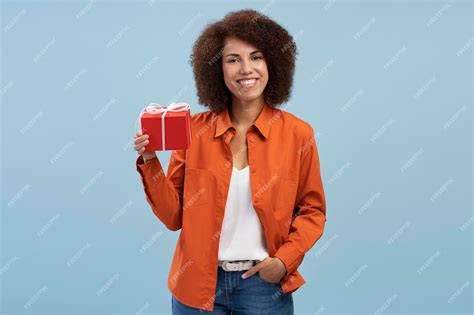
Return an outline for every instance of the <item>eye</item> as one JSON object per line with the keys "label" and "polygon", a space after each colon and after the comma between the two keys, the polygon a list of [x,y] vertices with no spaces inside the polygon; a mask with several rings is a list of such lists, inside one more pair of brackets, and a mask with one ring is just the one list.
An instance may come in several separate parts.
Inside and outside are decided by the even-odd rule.
{"label": "eye", "polygon": [[263,59],[262,56],[254,56],[253,59],[256,60]]}
{"label": "eye", "polygon": [[232,63],[238,60],[236,59],[230,59],[226,62],[231,63]]}

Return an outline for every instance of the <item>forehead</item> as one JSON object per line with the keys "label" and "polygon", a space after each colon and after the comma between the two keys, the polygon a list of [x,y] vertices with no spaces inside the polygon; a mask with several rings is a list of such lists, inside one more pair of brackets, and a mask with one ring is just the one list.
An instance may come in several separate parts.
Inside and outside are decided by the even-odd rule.
{"label": "forehead", "polygon": [[234,52],[240,52],[244,53],[247,52],[249,53],[258,50],[255,46],[250,43],[235,37],[227,37],[224,42],[223,52],[229,52],[227,53]]}

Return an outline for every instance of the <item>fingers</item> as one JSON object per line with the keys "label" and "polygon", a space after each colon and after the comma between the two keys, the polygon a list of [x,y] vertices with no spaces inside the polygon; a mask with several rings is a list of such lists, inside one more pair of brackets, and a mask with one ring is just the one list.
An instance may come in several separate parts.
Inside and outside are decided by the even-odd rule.
{"label": "fingers", "polygon": [[241,277],[244,279],[245,279],[260,271],[261,269],[267,265],[269,256],[268,258],[267,256],[264,260],[258,262],[256,265],[249,269],[244,273],[243,273]]}
{"label": "fingers", "polygon": [[249,277],[258,272],[261,268],[262,267],[258,264],[249,269],[244,273],[241,275],[242,279],[245,279]]}
{"label": "fingers", "polygon": [[134,144],[138,144],[146,140],[149,140],[149,135],[145,134],[146,135],[139,135],[138,137],[137,133],[134,138]]}
{"label": "fingers", "polygon": [[135,136],[134,143],[134,149],[140,154],[142,154],[145,150],[145,146],[149,144],[149,136],[145,134],[146,135],[139,135],[138,132]]}
{"label": "fingers", "polygon": [[134,146],[134,149],[138,152],[142,151],[142,149],[144,150],[146,145],[150,144],[149,143],[149,140],[146,140]]}

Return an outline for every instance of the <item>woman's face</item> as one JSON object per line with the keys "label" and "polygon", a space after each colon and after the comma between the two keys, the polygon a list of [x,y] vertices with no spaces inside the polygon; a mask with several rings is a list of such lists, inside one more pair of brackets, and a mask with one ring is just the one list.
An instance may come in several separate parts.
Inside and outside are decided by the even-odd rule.
{"label": "woman's face", "polygon": [[222,63],[224,78],[226,85],[235,97],[244,102],[249,102],[259,98],[263,98],[263,93],[268,81],[268,72],[267,65],[262,52],[252,45],[235,37],[227,37],[224,44]]}

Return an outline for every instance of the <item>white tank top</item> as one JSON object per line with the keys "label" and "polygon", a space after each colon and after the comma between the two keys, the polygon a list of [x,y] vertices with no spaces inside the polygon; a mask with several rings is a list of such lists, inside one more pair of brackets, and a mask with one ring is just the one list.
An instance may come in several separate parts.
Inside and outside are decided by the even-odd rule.
{"label": "white tank top", "polygon": [[218,260],[262,260],[268,257],[267,248],[262,226],[253,206],[252,201],[250,182],[249,165],[240,170],[233,167],[226,204],[219,244]]}

